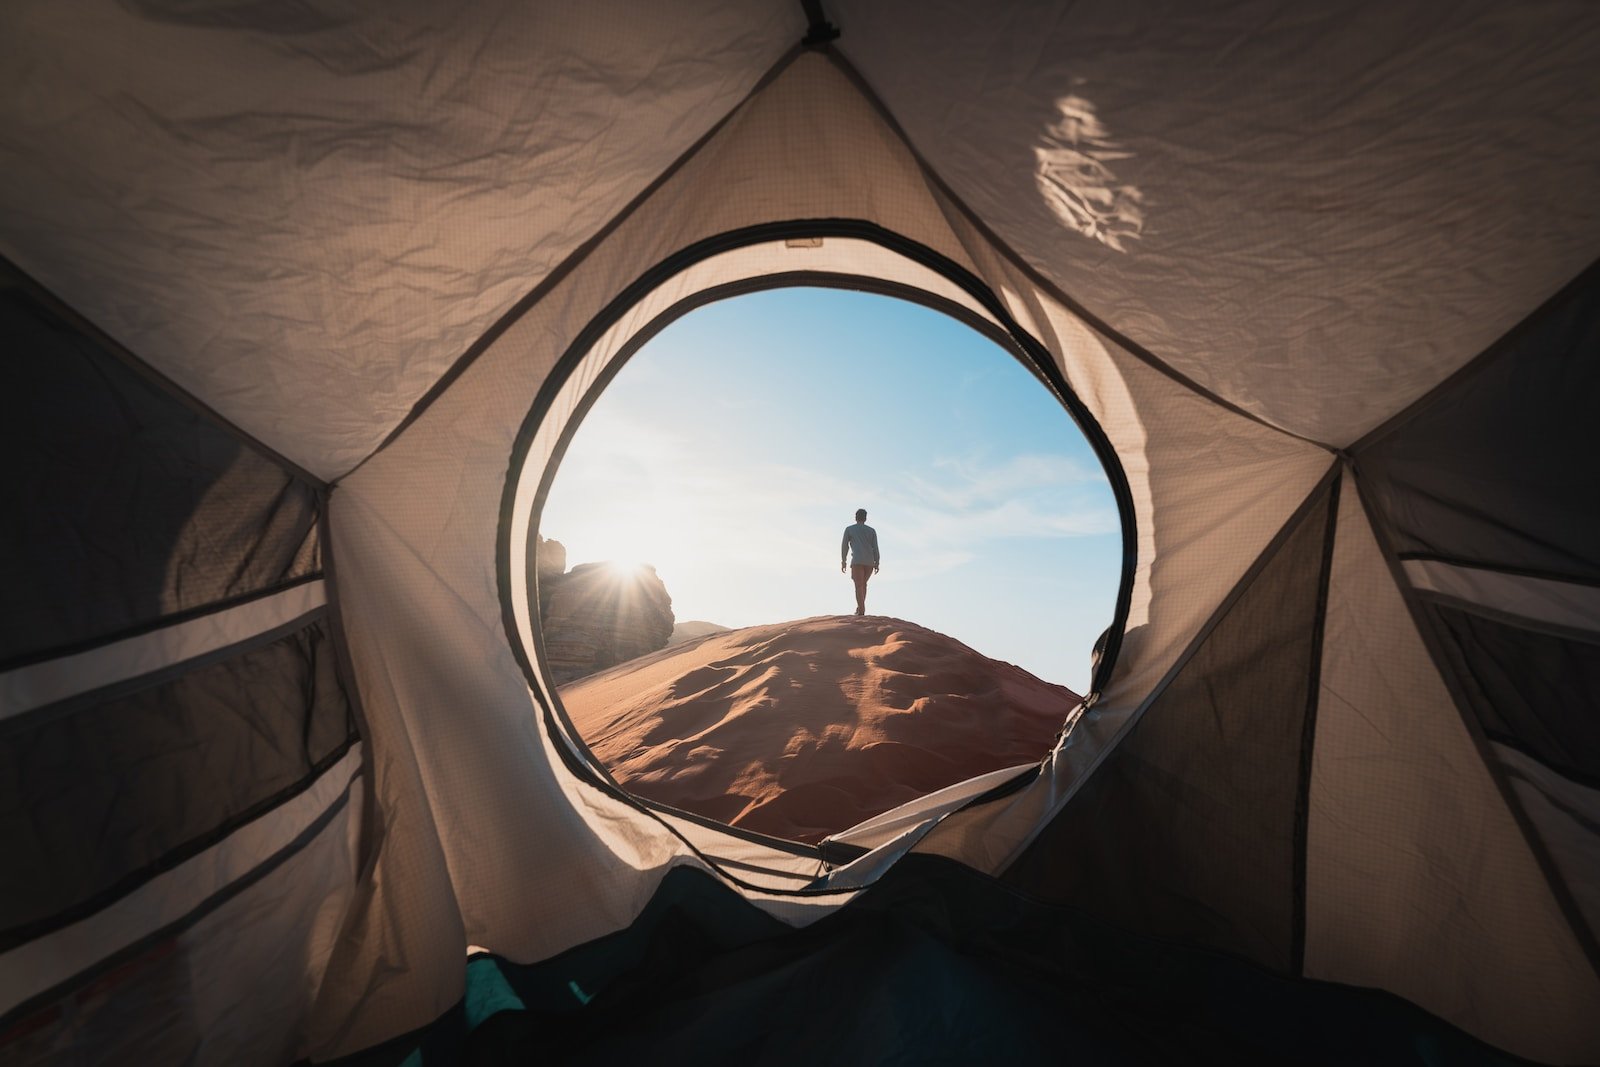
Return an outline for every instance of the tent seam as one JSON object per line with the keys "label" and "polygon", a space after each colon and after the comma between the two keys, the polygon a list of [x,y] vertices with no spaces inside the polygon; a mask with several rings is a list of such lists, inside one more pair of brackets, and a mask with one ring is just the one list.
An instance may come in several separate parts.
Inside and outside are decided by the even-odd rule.
{"label": "tent seam", "polygon": [[1294,913],[1292,918],[1290,973],[1303,978],[1309,908],[1308,889],[1308,866],[1310,803],[1317,717],[1320,709],[1321,673],[1340,493],[1345,478],[1342,470],[1333,480],[1328,494],[1323,546],[1314,619],[1305,715],[1303,723],[1295,815],[1292,890]]}
{"label": "tent seam", "polygon": [[134,352],[83,314],[72,307],[8,258],[0,255],[0,264],[11,271],[25,296],[36,303],[48,314],[95,342],[99,348],[156,387],[239,440],[242,444],[271,461],[288,475],[319,491],[328,483],[243,429]]}
{"label": "tent seam", "polygon": [[1421,396],[1347,447],[1346,451],[1353,454],[1367,450],[1419,415],[1430,409],[1459,386],[1514,350],[1517,343],[1561,304],[1590,284],[1600,284],[1600,260],[1596,260],[1563,285],[1554,293],[1507,331]]}
{"label": "tent seam", "polygon": [[331,499],[334,486],[329,486],[319,493],[319,544],[322,551],[327,627],[334,654],[335,675],[345,689],[356,733],[363,743],[361,773],[365,774],[370,785],[368,796],[362,807],[356,856],[357,886],[369,878],[376,866],[379,831],[378,792],[376,788],[375,747],[343,621],[331,532]]}

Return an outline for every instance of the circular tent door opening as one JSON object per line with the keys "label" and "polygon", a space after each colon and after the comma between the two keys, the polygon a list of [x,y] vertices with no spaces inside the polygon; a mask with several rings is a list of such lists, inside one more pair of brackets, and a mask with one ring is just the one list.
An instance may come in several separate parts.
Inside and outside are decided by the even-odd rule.
{"label": "circular tent door opening", "polygon": [[[502,584],[531,683],[568,764],[680,826],[713,826],[796,853],[847,855],[874,847],[886,824],[950,809],[1035,766],[1094,682],[1089,663],[1097,634],[1119,634],[1128,574],[1120,472],[1092,421],[1001,313],[948,277],[864,240],[758,242],[646,277],[569,351],[524,428],[508,489],[502,536]],[[866,614],[855,615],[855,588],[834,557],[861,507],[879,534],[882,567],[868,574]],[[800,256],[873,273],[788,269]]]}

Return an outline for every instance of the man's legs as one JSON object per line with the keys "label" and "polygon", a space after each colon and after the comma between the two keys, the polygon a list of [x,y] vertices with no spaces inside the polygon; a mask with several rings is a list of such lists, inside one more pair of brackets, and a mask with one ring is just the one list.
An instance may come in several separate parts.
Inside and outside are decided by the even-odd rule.
{"label": "man's legs", "polygon": [[856,615],[864,615],[867,584],[872,571],[872,567],[865,565],[852,565],[852,577],[854,582],[856,595]]}

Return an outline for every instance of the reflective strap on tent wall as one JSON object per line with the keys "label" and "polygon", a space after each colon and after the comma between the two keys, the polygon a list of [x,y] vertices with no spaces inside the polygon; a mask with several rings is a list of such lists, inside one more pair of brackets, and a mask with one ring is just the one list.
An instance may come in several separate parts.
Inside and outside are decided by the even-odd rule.
{"label": "reflective strap on tent wall", "polygon": [[326,605],[324,581],[318,579],[257,599],[87,650],[0,673],[0,721],[73,698],[223,652],[255,637],[301,622]]}
{"label": "reflective strap on tent wall", "polygon": [[1444,600],[1487,609],[1509,618],[1591,633],[1600,632],[1600,587],[1510,573],[1482,567],[1467,567],[1434,560],[1410,559],[1402,563],[1403,573],[1416,590]]}

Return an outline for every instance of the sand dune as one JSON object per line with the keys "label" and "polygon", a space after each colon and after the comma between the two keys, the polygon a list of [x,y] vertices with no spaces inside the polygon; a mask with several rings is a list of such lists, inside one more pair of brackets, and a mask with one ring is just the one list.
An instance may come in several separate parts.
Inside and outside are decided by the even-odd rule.
{"label": "sand dune", "polygon": [[638,795],[767,834],[811,843],[926,793],[981,773],[1042,758],[1078,696],[1010,664],[987,658],[952,638],[901,620],[883,617],[826,616],[706,635],[577,681],[560,689],[568,715],[597,756],[626,788]]}
{"label": "sand dune", "polygon": [[667,642],[668,645],[674,645],[712,634],[728,632],[730,628],[711,622],[699,620],[691,620],[675,623]]}

